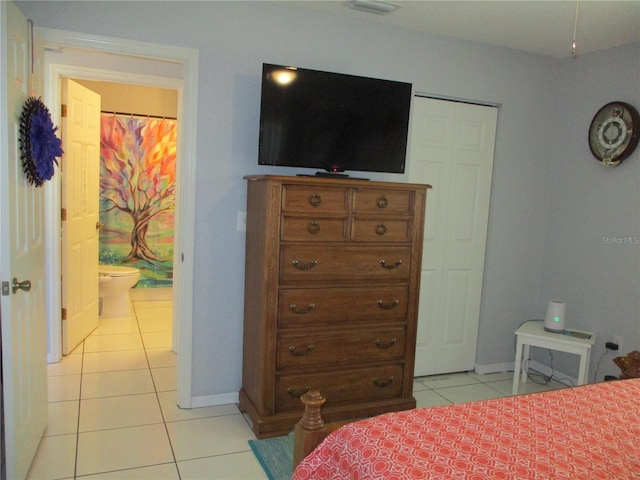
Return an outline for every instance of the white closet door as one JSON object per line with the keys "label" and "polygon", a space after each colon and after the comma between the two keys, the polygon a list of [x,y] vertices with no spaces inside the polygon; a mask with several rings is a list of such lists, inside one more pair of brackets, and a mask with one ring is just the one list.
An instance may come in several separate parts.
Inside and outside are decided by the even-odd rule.
{"label": "white closet door", "polygon": [[409,162],[410,182],[432,184],[427,200],[415,369],[415,376],[429,375],[470,370],[474,369],[483,275],[498,108],[457,102],[417,97],[414,99]]}

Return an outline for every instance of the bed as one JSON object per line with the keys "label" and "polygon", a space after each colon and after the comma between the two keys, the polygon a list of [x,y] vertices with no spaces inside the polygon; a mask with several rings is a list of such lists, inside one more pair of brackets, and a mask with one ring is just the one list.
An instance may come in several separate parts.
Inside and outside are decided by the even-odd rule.
{"label": "bed", "polygon": [[[457,479],[617,479],[640,479],[640,379],[629,379],[588,385],[541,393],[522,395],[476,402],[395,412],[346,424],[332,432],[332,427],[323,425],[320,414],[320,407],[324,399],[317,391],[305,399],[306,414],[296,427],[296,462],[305,455],[295,469],[291,480],[350,479],[366,480]],[[300,453],[321,437],[327,437],[310,453]]]}

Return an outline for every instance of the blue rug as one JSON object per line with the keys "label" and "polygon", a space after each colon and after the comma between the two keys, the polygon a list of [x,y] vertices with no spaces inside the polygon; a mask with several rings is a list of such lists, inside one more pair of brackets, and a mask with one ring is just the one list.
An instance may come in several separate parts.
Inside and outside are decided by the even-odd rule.
{"label": "blue rug", "polygon": [[259,440],[249,440],[248,442],[254,454],[263,468],[269,480],[289,480],[292,474],[293,448],[294,438],[293,433],[286,436],[275,437]]}

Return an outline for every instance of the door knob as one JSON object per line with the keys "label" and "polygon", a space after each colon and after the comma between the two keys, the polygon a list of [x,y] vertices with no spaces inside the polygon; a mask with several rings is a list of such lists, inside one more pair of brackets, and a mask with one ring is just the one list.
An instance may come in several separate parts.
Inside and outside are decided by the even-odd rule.
{"label": "door knob", "polygon": [[15,276],[13,279],[12,286],[12,290],[14,294],[16,293],[18,289],[19,289],[23,290],[27,292],[30,291],[31,287],[31,281],[27,280],[20,282],[18,280]]}
{"label": "door knob", "polygon": [[96,222],[96,230],[98,230],[104,227],[104,223],[98,222]]}

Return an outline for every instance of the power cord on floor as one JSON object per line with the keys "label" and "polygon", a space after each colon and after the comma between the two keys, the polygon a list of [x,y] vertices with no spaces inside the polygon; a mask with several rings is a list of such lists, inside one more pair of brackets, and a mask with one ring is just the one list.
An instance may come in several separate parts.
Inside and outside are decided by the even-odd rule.
{"label": "power cord on floor", "polygon": [[566,385],[565,380],[570,384],[567,386],[575,386],[575,385],[572,380],[568,377],[564,377],[562,378],[555,375],[555,371],[553,365],[553,357],[552,350],[548,348],[548,352],[550,356],[550,366],[552,374],[551,373],[550,380],[552,379],[557,381],[562,384]]}
{"label": "power cord on floor", "polygon": [[548,385],[548,384],[552,378],[529,367],[528,365],[531,360],[530,358],[525,360],[524,364],[525,368],[525,372],[528,379],[535,383],[539,385]]}

